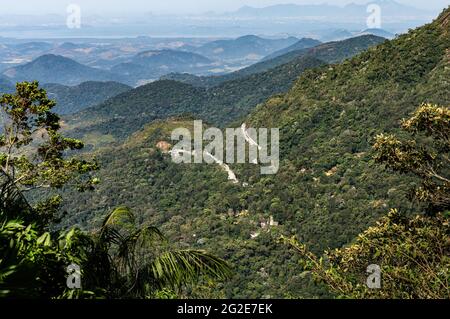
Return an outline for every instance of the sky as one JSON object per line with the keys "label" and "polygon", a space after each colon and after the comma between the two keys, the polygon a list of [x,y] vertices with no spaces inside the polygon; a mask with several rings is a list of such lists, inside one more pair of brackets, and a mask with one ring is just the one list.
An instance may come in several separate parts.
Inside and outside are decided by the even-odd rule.
{"label": "sky", "polygon": [[[157,14],[172,14],[203,13],[209,11],[222,12],[233,11],[245,5],[256,7],[262,7],[271,5],[287,3],[300,4],[320,4],[325,3],[337,5],[344,5],[350,3],[366,3],[371,1],[365,0],[255,0],[124,0],[15,0],[0,0],[0,15],[19,14],[49,14],[47,13],[65,15],[68,4],[78,4],[81,8],[84,14],[109,16],[110,15],[117,15],[122,16],[128,14],[150,12]],[[435,10],[444,8],[450,5],[450,0],[396,0],[397,2],[414,6],[419,8]]]}

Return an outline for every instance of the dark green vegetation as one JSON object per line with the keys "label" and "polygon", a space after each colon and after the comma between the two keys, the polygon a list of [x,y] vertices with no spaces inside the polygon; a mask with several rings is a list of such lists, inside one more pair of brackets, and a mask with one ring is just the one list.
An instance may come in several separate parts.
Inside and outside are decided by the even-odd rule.
{"label": "dark green vegetation", "polygon": [[[154,146],[160,141],[169,141],[171,129],[190,125],[187,121],[173,120],[154,123],[129,138],[124,144],[99,151],[97,155],[103,166],[99,173],[102,182],[95,194],[70,194],[65,206],[70,214],[62,225],[78,225],[88,228],[101,222],[106,208],[122,204],[129,205],[141,218],[158,226],[171,238],[182,244],[209,249],[231,262],[237,273],[226,285],[224,291],[227,297],[299,297],[324,296],[326,290],[311,283],[308,273],[299,272],[298,257],[277,241],[280,235],[295,235],[316,254],[328,248],[339,248],[350,242],[394,207],[406,215],[423,212],[427,207],[407,199],[411,187],[420,183],[420,179],[411,174],[400,176],[386,171],[374,161],[371,147],[380,131],[401,136],[400,120],[407,117],[423,102],[445,105],[449,104],[449,12],[448,8],[435,22],[386,42],[338,65],[324,66],[304,73],[288,93],[274,97],[256,108],[246,120],[251,127],[279,127],[281,139],[281,164],[279,174],[272,176],[259,176],[259,168],[251,165],[233,166],[240,181],[248,183],[248,187],[231,184],[226,179],[226,174],[215,166],[197,165],[176,165]],[[163,80],[163,89],[151,94],[161,94],[161,108],[175,105],[167,102],[179,100],[186,103],[186,91],[196,95],[202,89]],[[120,112],[140,90],[135,90],[118,98],[116,106],[103,105],[92,110],[102,110],[103,114]],[[139,104],[131,104],[117,119],[124,121]],[[104,135],[112,120],[105,127],[98,131]],[[271,217],[280,224],[266,224]],[[122,123],[108,133],[114,134]],[[90,119],[86,112],[84,120]]]}
{"label": "dark green vegetation", "polygon": [[[89,176],[97,167],[96,163],[74,158],[67,158],[63,155],[69,150],[78,150],[84,147],[82,142],[62,136],[59,132],[60,128],[59,117],[51,111],[55,103],[48,99],[46,92],[38,87],[38,83],[17,83],[15,94],[5,94],[0,97],[1,116],[5,119],[3,132],[0,136],[0,297],[15,298],[134,298],[169,297],[181,296],[185,287],[195,285],[203,279],[226,279],[230,273],[230,268],[224,261],[203,251],[184,249],[180,250],[171,248],[159,230],[145,223],[138,225],[134,214],[127,207],[119,207],[106,216],[98,231],[86,233],[74,228],[67,232],[58,232],[53,229],[60,213],[61,196],[39,199],[32,207],[27,200],[26,192],[42,189],[57,189],[76,186],[78,191],[91,190],[98,180]],[[82,281],[69,277],[65,270],[71,269],[71,276],[82,276]],[[69,289],[66,283],[76,284],[78,289]]]}
{"label": "dark green vegetation", "polygon": [[[84,82],[75,86],[67,86],[59,84],[52,84],[52,83],[41,85],[47,92],[50,98],[56,101],[56,105],[54,109],[55,113],[63,115],[68,114],[72,114],[101,103],[117,95],[132,89],[132,87],[116,82]],[[0,76],[0,93],[13,93],[15,90],[15,85],[5,77]]]}
{"label": "dark green vegetation", "polygon": [[206,87],[211,87],[216,86],[224,82],[244,78],[254,74],[263,73],[267,71],[283,65],[287,68],[289,63],[293,65],[298,64],[300,60],[306,57],[315,58],[328,63],[338,63],[359,53],[373,46],[375,46],[387,40],[380,37],[370,35],[366,35],[341,41],[331,42],[318,45],[313,47],[314,43],[307,40],[302,44],[305,48],[288,52],[279,56],[254,64],[248,67],[232,73],[220,76],[214,76],[204,77],[192,76],[184,74],[170,74],[164,77],[164,79],[171,79],[191,84],[195,86]]}
{"label": "dark green vegetation", "polygon": [[[89,175],[98,168],[97,163],[84,160],[74,159],[65,159],[64,154],[70,151],[80,150],[84,146],[81,141],[65,137],[60,133],[61,125],[59,116],[51,111],[55,104],[53,100],[49,99],[44,89],[39,88],[38,82],[25,82],[16,84],[16,92],[12,94],[1,94],[0,99],[0,117],[2,121],[2,129],[0,137],[0,170],[8,182],[21,193],[48,188],[61,188],[70,181],[80,192],[91,188],[98,180]],[[59,196],[55,196],[44,199],[40,198],[39,210],[42,214],[40,224],[45,225],[52,221],[50,217],[54,212],[61,200]]]}
{"label": "dark green vegetation", "polygon": [[[227,123],[244,118],[256,105],[265,101],[272,95],[286,92],[303,71],[325,64],[314,56],[317,55],[326,60],[335,61],[357,53],[384,40],[376,37],[368,36],[330,44],[306,51],[298,57],[286,60],[281,56],[276,62],[270,61],[264,62],[235,73],[231,75],[232,80],[226,80],[230,76],[225,76],[211,88],[206,89],[202,87],[165,80],[154,82],[118,96],[102,104],[68,118],[69,129],[75,128],[71,133],[90,144],[93,139],[97,145],[123,139],[153,120],[179,115],[190,114],[216,125],[222,126]],[[206,78],[215,81],[216,77]],[[105,137],[98,139],[99,135],[104,135]]]}
{"label": "dark green vegetation", "polygon": [[132,89],[132,87],[116,82],[84,82],[75,86],[66,86],[58,84],[46,84],[42,86],[47,92],[50,98],[55,100],[57,102],[54,112],[62,115],[67,114],[72,114],[101,103],[112,97]]}
{"label": "dark green vegetation", "polygon": [[[314,249],[340,246],[346,243],[392,206],[406,212],[420,210],[419,206],[411,206],[404,197],[408,184],[416,181],[410,176],[400,177],[389,174],[374,165],[371,154],[371,145],[378,132],[398,132],[400,120],[408,116],[419,105],[424,102],[447,105],[450,98],[448,89],[449,63],[447,51],[449,47],[448,19],[444,13],[438,20],[385,43],[341,64],[306,72],[288,94],[270,100],[251,115],[249,121],[256,127],[280,127],[283,170],[271,179],[275,189],[280,190],[272,196],[285,203],[278,213],[279,220],[286,218],[299,221],[297,229],[300,239]],[[283,185],[297,185],[289,189]]]}
{"label": "dark green vegetation", "polygon": [[76,85],[88,81],[117,81],[126,80],[120,76],[104,70],[88,67],[68,58],[55,55],[49,54],[47,55],[43,55],[29,63],[8,69],[3,72],[10,80],[15,82],[36,80],[42,83],[56,83],[66,85]]}
{"label": "dark green vegetation", "polygon": [[[421,180],[420,186],[413,190],[412,195],[413,199],[426,205],[426,216],[418,216],[410,218],[394,209],[376,225],[358,236],[355,242],[347,247],[325,252],[326,258],[321,259],[309,252],[305,246],[300,244],[293,238],[287,240],[305,259],[304,266],[311,271],[316,279],[323,282],[335,293],[341,297],[348,298],[426,299],[449,299],[450,259],[450,211],[450,163],[449,159],[450,147],[450,108],[427,104],[421,106],[410,119],[403,121],[402,126],[405,132],[409,134],[409,138],[404,140],[393,135],[379,134],[374,145],[375,160],[393,171],[403,174],[413,174]],[[382,279],[378,283],[381,289],[370,289],[365,285],[368,265],[378,267]]]}
{"label": "dark green vegetation", "polygon": [[409,139],[400,139],[396,136],[383,134],[377,136],[374,148],[377,154],[374,160],[385,165],[394,171],[404,174],[414,174],[422,181],[412,192],[412,198],[427,204],[426,210],[429,215],[448,211],[450,207],[450,179],[446,177],[449,173],[450,131],[450,108],[446,107],[439,107],[429,104],[424,104],[416,111],[410,119],[403,121],[402,126],[405,131],[410,134]]}
{"label": "dark green vegetation", "polygon": [[[0,174],[0,257],[0,298],[38,298],[42,299],[105,298],[174,298],[184,296],[187,291],[194,295],[199,282],[205,279],[214,280],[223,280],[230,276],[231,270],[226,262],[201,250],[176,249],[172,247],[160,231],[152,226],[137,226],[135,216],[129,209],[122,207],[116,209],[106,216],[99,231],[87,233],[74,228],[66,232],[47,231],[48,223],[42,223],[42,217],[38,210],[30,206],[19,190],[2,170]],[[77,279],[70,279],[69,275],[78,270],[82,289],[68,289],[67,282],[77,283]]]}

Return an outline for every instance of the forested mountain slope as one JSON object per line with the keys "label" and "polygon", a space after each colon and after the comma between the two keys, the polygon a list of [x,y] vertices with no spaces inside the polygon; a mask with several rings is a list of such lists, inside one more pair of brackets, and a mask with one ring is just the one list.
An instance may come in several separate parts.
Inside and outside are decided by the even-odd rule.
{"label": "forested mountain slope", "polygon": [[[371,147],[375,136],[382,132],[398,132],[401,120],[406,117],[422,103],[427,102],[447,106],[450,101],[449,79],[450,74],[449,55],[450,42],[449,31],[449,10],[445,11],[435,22],[412,31],[394,40],[385,43],[341,64],[305,72],[288,94],[271,99],[252,113],[248,121],[255,127],[280,127],[282,170],[270,180],[275,190],[271,200],[278,199],[281,204],[276,208],[278,219],[299,220],[297,228],[300,239],[313,247],[335,247],[344,244],[389,208],[398,208],[408,211],[406,193],[410,180],[406,177],[400,178],[385,172],[372,161]],[[254,188],[257,194],[263,193],[266,185],[260,181]]]}
{"label": "forested mountain slope", "polygon": [[43,86],[51,98],[56,100],[57,104],[54,111],[59,114],[72,114],[103,102],[112,97],[132,89],[130,86],[116,82],[97,82],[91,81],[89,82],[84,82],[75,86],[66,86],[59,84],[44,84]]}
{"label": "forested mountain slope", "polygon": [[286,48],[284,48],[273,53],[265,57],[263,60],[269,60],[285,54],[290,52],[295,51],[301,50],[317,46],[321,44],[321,42],[317,40],[309,38],[303,38],[294,44]]}

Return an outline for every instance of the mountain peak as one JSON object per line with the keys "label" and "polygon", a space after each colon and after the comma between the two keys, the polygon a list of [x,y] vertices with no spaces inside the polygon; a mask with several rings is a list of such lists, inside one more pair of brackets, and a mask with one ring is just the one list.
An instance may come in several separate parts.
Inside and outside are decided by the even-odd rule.
{"label": "mountain peak", "polygon": [[91,80],[96,81],[106,81],[117,80],[115,75],[107,71],[90,67],[79,63],[69,58],[60,55],[50,54],[45,54],[32,61],[6,70],[2,73],[15,81],[26,81],[37,80],[42,83],[53,83],[69,85],[76,85],[82,82]]}
{"label": "mountain peak", "polygon": [[50,54],[45,54],[37,58],[31,62],[29,62],[33,64],[52,63],[64,63],[75,64],[79,64],[79,63],[71,59],[60,55]]}
{"label": "mountain peak", "polygon": [[263,39],[255,35],[245,35],[243,36],[242,36],[236,39],[236,40],[247,41],[251,41]]}

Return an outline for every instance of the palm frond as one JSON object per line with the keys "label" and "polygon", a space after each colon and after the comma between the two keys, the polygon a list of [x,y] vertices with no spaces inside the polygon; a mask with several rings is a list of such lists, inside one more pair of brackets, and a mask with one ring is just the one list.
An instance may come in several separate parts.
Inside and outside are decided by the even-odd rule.
{"label": "palm frond", "polygon": [[99,237],[101,242],[108,245],[114,244],[120,246],[127,240],[129,232],[133,232],[136,228],[135,223],[135,216],[129,208],[125,207],[118,207],[105,217],[100,230],[100,235]]}
{"label": "palm frond", "polygon": [[128,207],[122,206],[115,209],[108,215],[105,218],[102,225],[102,228],[110,226],[124,226],[135,225],[135,217],[131,210]]}
{"label": "palm frond", "polygon": [[148,226],[136,230],[121,241],[118,246],[117,253],[114,259],[115,259],[119,267],[123,273],[129,272],[134,273],[138,272],[139,264],[145,264],[148,260],[153,258],[156,248],[160,246],[161,242],[166,242],[166,239],[157,227]]}
{"label": "palm frond", "polygon": [[33,212],[31,207],[25,198],[22,194],[7,175],[2,171],[0,171],[0,218],[7,220],[10,219],[19,219],[25,222],[32,221],[31,217]]}
{"label": "palm frond", "polygon": [[153,263],[149,267],[153,278],[157,284],[162,287],[167,286],[178,287],[187,284],[195,283],[202,276],[210,277],[214,279],[223,280],[231,277],[231,268],[225,261],[215,256],[209,254],[203,251],[195,250],[182,250],[166,252],[156,258]]}

